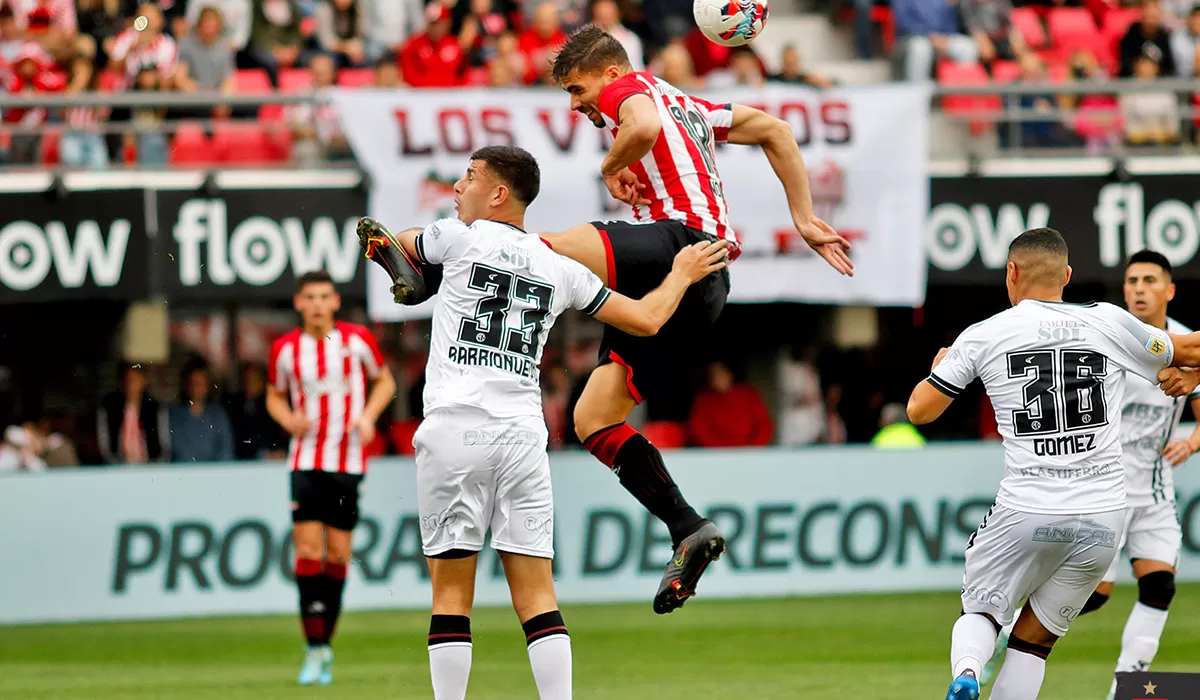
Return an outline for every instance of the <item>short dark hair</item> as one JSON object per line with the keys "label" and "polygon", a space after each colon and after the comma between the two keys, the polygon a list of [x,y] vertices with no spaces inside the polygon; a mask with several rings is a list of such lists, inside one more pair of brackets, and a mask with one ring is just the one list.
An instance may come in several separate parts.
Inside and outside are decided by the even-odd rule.
{"label": "short dark hair", "polygon": [[297,293],[300,293],[307,285],[324,283],[333,284],[333,280],[330,274],[324,269],[318,269],[301,274],[297,279],[296,286]]}
{"label": "short dark hair", "polygon": [[610,65],[629,66],[630,60],[622,44],[609,33],[592,24],[588,24],[573,33],[563,45],[553,60],[552,74],[556,81],[561,82],[574,70],[587,71],[600,70]]}
{"label": "short dark hair", "polygon": [[471,160],[478,160],[486,163],[488,167],[504,184],[508,186],[513,197],[525,205],[530,205],[540,192],[540,168],[535,158],[527,151],[519,147],[498,145],[480,148],[471,155]]}
{"label": "short dark hair", "polygon": [[1048,284],[1064,285],[1068,282],[1067,274],[1068,250],[1066,242],[1058,231],[1050,228],[1036,228],[1025,231],[1012,241],[1009,247],[1009,259],[1027,280]]}
{"label": "short dark hair", "polygon": [[1011,242],[1009,249],[1009,256],[1027,253],[1035,253],[1059,256],[1064,258],[1068,257],[1068,247],[1061,233],[1054,229],[1043,227],[1028,230],[1022,233]]}
{"label": "short dark hair", "polygon": [[1168,277],[1173,276],[1173,271],[1172,266],[1168,259],[1161,253],[1147,249],[1144,249],[1131,255],[1127,261],[1126,268],[1134,264],[1143,263],[1157,265],[1165,272]]}

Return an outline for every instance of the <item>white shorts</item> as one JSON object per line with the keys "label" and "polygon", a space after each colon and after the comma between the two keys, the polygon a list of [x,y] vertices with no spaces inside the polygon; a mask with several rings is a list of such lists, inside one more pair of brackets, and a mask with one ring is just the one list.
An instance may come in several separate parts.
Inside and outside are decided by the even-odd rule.
{"label": "white shorts", "polygon": [[1121,563],[1128,560],[1141,559],[1160,561],[1177,568],[1181,552],[1182,534],[1175,503],[1171,500],[1159,503],[1129,508],[1126,513],[1124,534],[1119,551],[1123,551],[1124,556],[1117,556],[1102,581],[1110,583],[1117,579]]}
{"label": "white shorts", "polygon": [[994,504],[967,544],[962,602],[964,613],[990,614],[1000,625],[1010,624],[1018,604],[1026,598],[1044,627],[1056,636],[1062,636],[1101,580],[1116,554],[1124,526],[1124,510],[1076,515],[1055,515],[1020,512]]}
{"label": "white shorts", "polygon": [[477,409],[436,410],[424,418],[413,439],[416,450],[418,506],[421,518],[423,552],[430,557],[455,549],[481,552],[489,529],[494,550],[544,558],[553,558],[553,502],[547,449],[548,431],[541,416],[498,420]]}

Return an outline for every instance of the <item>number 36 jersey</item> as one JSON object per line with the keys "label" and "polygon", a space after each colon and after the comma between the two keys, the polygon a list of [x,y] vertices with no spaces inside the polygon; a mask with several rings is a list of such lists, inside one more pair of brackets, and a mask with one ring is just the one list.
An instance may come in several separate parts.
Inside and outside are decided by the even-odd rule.
{"label": "number 36 jersey", "polygon": [[498,418],[542,415],[539,369],[544,343],[556,318],[570,307],[595,315],[612,294],[585,266],[554,253],[542,239],[507,224],[480,219],[469,226],[456,219],[443,219],[427,227],[416,238],[417,255],[427,263],[443,265],[443,278],[435,305],[423,400],[426,412],[457,405],[481,409]]}
{"label": "number 36 jersey", "polygon": [[1105,303],[1080,305],[1027,300],[963,331],[927,381],[949,396],[956,396],[976,377],[980,378],[992,403],[1005,449],[1005,470],[996,503],[1017,511],[1051,514],[1078,514],[1121,509],[1126,503],[1120,436],[1121,412],[1127,372],[1155,383],[1158,372],[1170,364],[1175,350],[1167,333],[1143,323],[1121,308]]}

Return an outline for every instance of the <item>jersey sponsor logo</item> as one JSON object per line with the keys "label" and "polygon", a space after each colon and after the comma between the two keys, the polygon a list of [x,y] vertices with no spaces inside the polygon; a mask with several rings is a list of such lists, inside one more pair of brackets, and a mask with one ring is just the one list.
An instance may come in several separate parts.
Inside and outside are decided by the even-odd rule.
{"label": "jersey sponsor logo", "polygon": [[1084,453],[1096,449],[1095,432],[1086,434],[1068,435],[1049,438],[1034,438],[1034,451],[1037,456],[1053,456]]}
{"label": "jersey sponsor logo", "polygon": [[1163,420],[1167,416],[1169,412],[1173,414],[1175,407],[1158,406],[1140,403],[1129,403],[1122,410],[1122,421],[1133,420],[1146,423],[1157,423]]}
{"label": "jersey sponsor logo", "polygon": [[1160,356],[1166,351],[1166,346],[1160,338],[1152,337],[1146,342],[1146,349],[1156,356]]}
{"label": "jersey sponsor logo", "polygon": [[322,379],[312,379],[303,381],[303,390],[306,396],[314,397],[324,395],[341,394],[349,392],[349,386],[347,382],[344,378],[332,377],[327,377]]}
{"label": "jersey sponsor logo", "polygon": [[1044,526],[1037,527],[1032,538],[1034,542],[1076,544],[1086,544],[1112,548],[1116,546],[1117,534],[1114,530],[1094,521],[1078,517],[1072,517]]}
{"label": "jersey sponsor logo", "polygon": [[130,219],[118,219],[109,223],[107,236],[96,220],[83,220],[75,224],[73,236],[62,221],[50,221],[43,227],[30,221],[17,220],[0,227],[0,285],[16,291],[32,291],[48,280],[52,269],[56,272],[57,280],[64,289],[76,289],[86,286],[89,271],[96,287],[115,287],[120,281],[133,228]]}
{"label": "jersey sponsor logo", "polygon": [[541,441],[535,431],[519,428],[483,428],[465,431],[463,435],[463,446],[485,446],[520,444],[538,445]]}
{"label": "jersey sponsor logo", "polygon": [[1020,474],[1025,477],[1036,478],[1069,479],[1098,477],[1109,475],[1112,471],[1112,465],[1103,465],[1075,468],[1059,468],[1037,467],[1020,469]]}
{"label": "jersey sponsor logo", "polygon": [[1002,592],[974,586],[963,588],[961,596],[964,601],[972,601],[995,608],[1001,612],[1007,612],[1011,607],[1011,603],[1007,596]]}
{"label": "jersey sponsor logo", "polygon": [[421,527],[427,531],[434,532],[456,521],[458,515],[452,510],[448,508],[440,512],[421,516]]}
{"label": "jersey sponsor logo", "polygon": [[[1039,340],[1078,341],[1083,341],[1086,337],[1079,327],[1074,328],[1060,327],[1051,328],[1047,327],[1042,327],[1038,329],[1038,336]],[[1044,323],[1043,325],[1049,325]]]}

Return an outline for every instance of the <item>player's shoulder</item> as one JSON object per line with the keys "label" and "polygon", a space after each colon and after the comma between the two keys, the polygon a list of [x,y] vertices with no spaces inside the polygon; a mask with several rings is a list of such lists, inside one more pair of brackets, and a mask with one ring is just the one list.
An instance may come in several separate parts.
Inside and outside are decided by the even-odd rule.
{"label": "player's shoulder", "polygon": [[276,339],[272,344],[271,355],[274,357],[287,348],[298,342],[302,333],[302,329],[295,328]]}
{"label": "player's shoulder", "polygon": [[467,232],[472,228],[459,219],[455,218],[444,218],[436,221],[425,228],[424,233],[428,235],[434,240],[438,240],[444,235],[462,234]]}
{"label": "player's shoulder", "polygon": [[355,337],[367,340],[374,340],[374,337],[370,329],[363,325],[345,321],[336,321],[335,326],[342,334],[346,338],[351,338]]}

